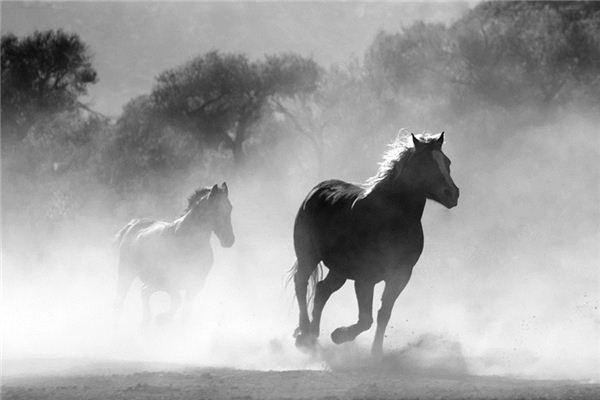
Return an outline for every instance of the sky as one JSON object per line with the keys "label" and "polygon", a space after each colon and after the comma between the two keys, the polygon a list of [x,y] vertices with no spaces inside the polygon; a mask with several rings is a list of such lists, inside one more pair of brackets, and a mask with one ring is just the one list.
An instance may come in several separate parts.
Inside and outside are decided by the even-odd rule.
{"label": "sky", "polygon": [[446,23],[454,21],[468,8],[468,3],[402,2],[398,3],[284,2],[225,2],[211,3],[201,2],[11,2],[1,1],[1,32],[23,36],[38,30],[61,28],[78,34],[89,47],[100,81],[90,89],[87,101],[93,109],[111,116],[120,115],[124,104],[134,97],[149,92],[156,76],[162,71],[180,65],[196,56],[214,49],[227,52],[242,52],[253,58],[259,58],[266,54],[293,51],[314,59],[323,66],[347,62],[354,58],[360,59],[379,30],[397,31],[417,20]]}

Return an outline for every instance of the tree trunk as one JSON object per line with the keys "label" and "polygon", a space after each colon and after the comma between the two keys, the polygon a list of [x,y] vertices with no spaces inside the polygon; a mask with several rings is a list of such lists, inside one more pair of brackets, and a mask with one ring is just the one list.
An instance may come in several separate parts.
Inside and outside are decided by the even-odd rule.
{"label": "tree trunk", "polygon": [[240,120],[236,129],[235,137],[232,141],[231,147],[233,155],[234,163],[236,169],[241,169],[245,161],[245,155],[243,149],[243,143],[245,139],[247,127],[245,119]]}

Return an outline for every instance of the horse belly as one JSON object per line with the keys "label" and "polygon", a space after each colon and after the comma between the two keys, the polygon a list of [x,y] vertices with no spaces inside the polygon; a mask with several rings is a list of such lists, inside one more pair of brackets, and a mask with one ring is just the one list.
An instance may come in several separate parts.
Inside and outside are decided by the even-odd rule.
{"label": "horse belly", "polygon": [[201,286],[212,265],[205,263],[195,263],[176,263],[154,264],[150,264],[142,268],[139,273],[139,278],[145,286],[153,288],[157,290],[178,289],[183,289],[197,287]]}
{"label": "horse belly", "polygon": [[348,279],[365,279],[377,282],[385,279],[400,269],[413,267],[419,258],[423,248],[422,234],[418,232],[412,232],[399,235],[372,238],[362,237],[360,241],[352,240],[348,238],[340,239],[326,248],[322,249],[323,262],[329,268],[343,275]]}
{"label": "horse belly", "polygon": [[367,252],[362,252],[350,251],[343,253],[337,251],[333,253],[326,254],[323,258],[323,262],[327,268],[336,272],[342,275],[348,279],[356,280],[357,279],[361,280],[365,279],[379,282],[385,278],[386,266],[379,258],[372,255]]}
{"label": "horse belly", "polygon": [[139,278],[144,285],[160,290],[165,290],[171,288],[182,289],[187,287],[200,285],[210,269],[213,261],[212,251],[209,247],[198,249],[180,248],[171,244],[167,244],[156,241],[149,241],[135,248],[136,269]]}

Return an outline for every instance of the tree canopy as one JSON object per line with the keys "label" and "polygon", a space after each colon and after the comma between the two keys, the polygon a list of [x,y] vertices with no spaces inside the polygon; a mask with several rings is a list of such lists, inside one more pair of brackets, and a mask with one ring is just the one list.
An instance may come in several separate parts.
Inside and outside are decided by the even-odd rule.
{"label": "tree canopy", "polygon": [[[397,91],[411,88],[426,95],[444,94],[462,100],[481,101],[507,108],[518,106],[526,102],[544,105],[566,104],[576,93],[594,97],[597,102],[600,97],[600,4],[587,2],[485,2],[478,5],[449,27],[443,25],[418,22],[396,34],[379,33],[366,55],[366,65],[376,87],[390,87]],[[453,93],[446,92],[449,86]]]}
{"label": "tree canopy", "polygon": [[266,56],[264,60],[250,61],[245,55],[223,53],[212,51],[197,57],[184,65],[164,72],[157,77],[156,84],[150,96],[155,107],[168,124],[182,127],[192,132],[198,140],[211,146],[223,145],[232,151],[235,160],[239,163],[243,157],[243,143],[248,137],[252,127],[261,116],[268,104],[269,100],[278,97],[292,97],[301,93],[307,93],[316,89],[320,71],[317,65],[314,61],[292,53]]}
{"label": "tree canopy", "polygon": [[1,44],[2,126],[2,140],[10,142],[21,140],[40,116],[78,108],[83,106],[79,101],[80,96],[84,95],[89,85],[97,82],[97,73],[91,63],[91,56],[86,45],[82,42],[78,35],[60,30],[49,30],[44,32],[36,31],[31,35],[20,39],[11,34],[3,35]]}

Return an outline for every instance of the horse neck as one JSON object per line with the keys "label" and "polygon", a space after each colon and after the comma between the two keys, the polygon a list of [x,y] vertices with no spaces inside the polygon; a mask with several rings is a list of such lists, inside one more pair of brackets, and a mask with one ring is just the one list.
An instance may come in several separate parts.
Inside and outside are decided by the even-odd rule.
{"label": "horse neck", "polygon": [[406,181],[387,179],[380,182],[372,189],[370,194],[364,199],[375,204],[382,205],[385,207],[392,207],[401,209],[403,215],[414,219],[419,222],[423,213],[426,201],[425,195],[415,190]]}
{"label": "horse neck", "polygon": [[192,210],[190,210],[182,216],[173,222],[175,232],[177,236],[195,236],[204,234],[208,237],[212,231],[212,227],[206,223],[198,223],[197,221],[193,221]]}

